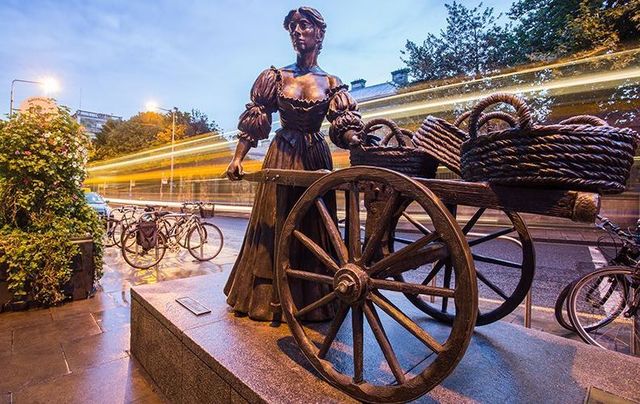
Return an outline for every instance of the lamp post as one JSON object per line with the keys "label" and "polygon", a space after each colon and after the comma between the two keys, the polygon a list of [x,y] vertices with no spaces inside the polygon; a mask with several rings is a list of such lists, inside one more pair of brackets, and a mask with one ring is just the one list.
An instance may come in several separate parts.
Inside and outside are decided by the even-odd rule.
{"label": "lamp post", "polygon": [[178,109],[176,106],[170,109],[163,108],[159,106],[153,102],[149,102],[146,106],[146,110],[149,111],[159,110],[172,113],[172,126],[171,147],[170,170],[170,181],[169,179],[170,193],[171,197],[173,197],[174,179],[174,155],[175,139],[176,117]]}
{"label": "lamp post", "polygon": [[37,81],[33,80],[15,79],[11,81],[10,99],[10,103],[9,118],[11,118],[14,110],[13,106],[14,102],[15,83],[19,82],[22,83],[33,84],[37,84],[41,86],[46,93],[55,91],[59,88],[57,81],[51,78],[47,78]]}

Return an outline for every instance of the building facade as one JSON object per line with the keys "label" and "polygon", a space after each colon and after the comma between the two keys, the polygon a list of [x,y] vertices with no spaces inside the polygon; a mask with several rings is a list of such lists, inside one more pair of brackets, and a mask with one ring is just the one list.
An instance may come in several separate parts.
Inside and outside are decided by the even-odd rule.
{"label": "building facade", "polygon": [[116,120],[121,121],[122,117],[104,113],[100,113],[82,110],[77,110],[73,115],[79,124],[83,126],[87,133],[93,138],[95,138],[96,134],[100,132],[104,124],[109,120]]}

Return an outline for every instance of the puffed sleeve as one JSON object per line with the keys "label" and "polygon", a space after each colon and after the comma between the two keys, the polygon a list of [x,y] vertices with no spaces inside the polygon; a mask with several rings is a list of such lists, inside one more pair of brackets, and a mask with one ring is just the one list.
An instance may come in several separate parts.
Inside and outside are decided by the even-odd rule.
{"label": "puffed sleeve", "polygon": [[329,105],[329,109],[327,117],[331,124],[329,132],[330,139],[336,146],[347,149],[349,146],[348,141],[343,137],[348,130],[361,131],[364,127],[358,108],[357,103],[347,91],[348,87],[344,84],[336,88]]}
{"label": "puffed sleeve", "polygon": [[238,127],[239,131],[238,138],[243,138],[250,142],[252,147],[256,147],[259,140],[266,139],[270,133],[272,121],[272,113],[277,110],[277,94],[278,82],[280,79],[279,72],[273,67],[262,72],[256,80],[251,90],[251,102],[246,105],[246,110],[240,115]]}

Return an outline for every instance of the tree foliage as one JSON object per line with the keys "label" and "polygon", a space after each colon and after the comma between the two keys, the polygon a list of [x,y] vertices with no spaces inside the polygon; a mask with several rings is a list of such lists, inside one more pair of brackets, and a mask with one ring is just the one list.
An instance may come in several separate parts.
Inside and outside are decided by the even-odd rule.
{"label": "tree foliage", "polygon": [[[171,111],[165,114],[153,112],[141,112],[124,121],[109,120],[95,137],[93,144],[93,154],[90,160],[99,160],[116,157],[154,146],[172,142],[173,118]],[[176,111],[175,141],[205,133],[221,131],[215,121],[210,121],[207,115],[198,110],[194,109],[190,112]]]}
{"label": "tree foliage", "polygon": [[431,80],[459,76],[475,76],[488,73],[498,69],[532,61],[555,59],[562,56],[592,49],[614,49],[624,42],[640,39],[640,0],[516,0],[507,14],[509,20],[503,24],[497,23],[501,16],[495,16],[492,8],[483,7],[482,3],[472,9],[455,1],[447,6],[447,26],[437,35],[429,34],[421,45],[408,40],[402,52],[403,60],[410,69],[413,77],[418,80]]}
{"label": "tree foliage", "polygon": [[16,300],[31,300],[44,304],[56,304],[64,299],[63,287],[69,280],[72,272],[71,261],[78,252],[78,247],[70,242],[73,237],[84,237],[88,233],[93,237],[95,248],[96,277],[100,277],[102,268],[102,241],[103,227],[95,211],[87,204],[81,187],[86,175],[85,168],[87,153],[88,137],[66,109],[59,108],[56,113],[48,113],[38,108],[33,108],[28,111],[17,114],[10,120],[0,125],[0,261],[7,273],[9,288]]}
{"label": "tree foliage", "polygon": [[402,53],[407,58],[403,59],[416,79],[423,80],[439,79],[461,75],[477,75],[502,67],[505,60],[512,58],[511,51],[510,38],[506,29],[496,23],[497,17],[492,8],[483,8],[481,4],[473,8],[469,8],[455,1],[446,5],[448,15],[446,28],[437,35],[429,34],[421,45],[408,40]]}

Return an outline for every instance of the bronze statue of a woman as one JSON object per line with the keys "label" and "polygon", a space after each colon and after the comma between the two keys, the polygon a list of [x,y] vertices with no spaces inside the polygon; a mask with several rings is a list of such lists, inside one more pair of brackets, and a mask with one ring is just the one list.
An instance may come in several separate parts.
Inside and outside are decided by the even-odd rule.
{"label": "bronze statue of a woman", "polygon": [[[265,156],[263,168],[302,170],[333,169],[329,147],[320,129],[325,116],[331,124],[328,137],[339,147],[346,148],[359,142],[358,134],[363,126],[355,101],[338,78],[323,71],[316,63],[327,25],[319,11],[309,7],[301,7],[289,12],[284,21],[284,27],[289,33],[297,58],[296,63],[279,69],[273,67],[262,72],[254,83],[251,92],[251,101],[246,107],[246,111],[240,116],[238,142],[234,157],[227,169],[227,176],[234,181],[242,178],[242,161],[250,148],[256,146],[258,141],[267,138],[271,129],[271,114],[279,112],[281,125]],[[274,294],[275,219],[276,205],[275,184],[260,184],[257,189],[252,213],[241,250],[224,289],[228,303],[236,312],[247,314],[253,320],[271,321],[275,317],[271,304]],[[329,291],[323,289],[324,285],[301,282],[293,293],[299,307],[317,300]],[[317,243],[328,246],[329,242],[323,226],[318,220],[306,220],[304,234],[312,234]],[[302,247],[298,259],[317,272],[325,273],[324,268]],[[328,305],[307,315],[309,320],[324,320],[333,316],[333,307]],[[286,202],[291,208],[300,195],[300,191],[291,191]],[[327,201],[328,205],[335,211],[335,201]]]}

